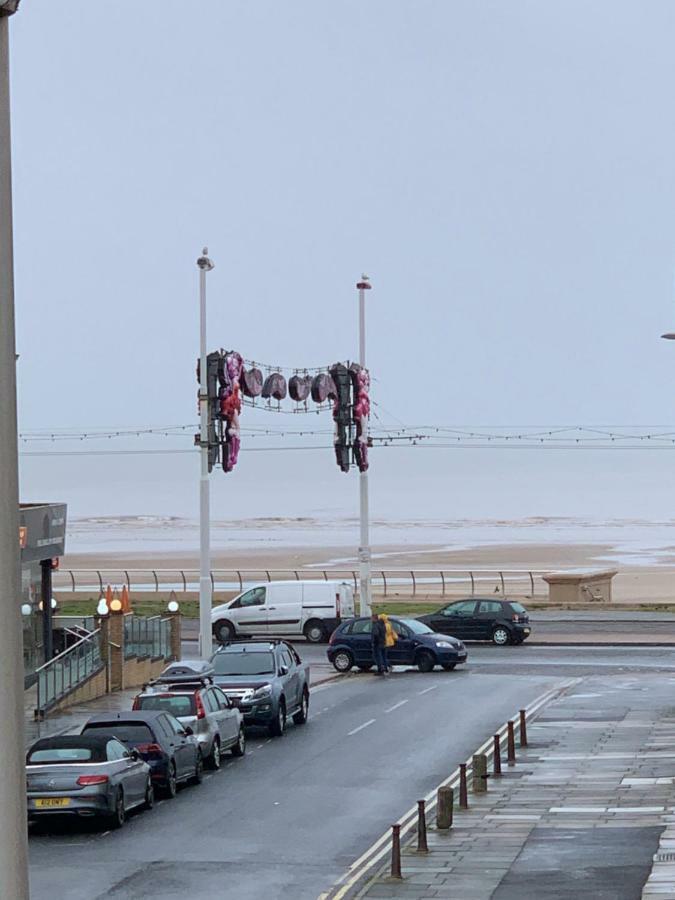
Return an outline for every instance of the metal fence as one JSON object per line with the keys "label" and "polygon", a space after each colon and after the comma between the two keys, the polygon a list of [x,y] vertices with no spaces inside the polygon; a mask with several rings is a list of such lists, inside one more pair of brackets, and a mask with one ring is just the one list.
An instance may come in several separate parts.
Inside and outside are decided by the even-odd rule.
{"label": "metal fence", "polygon": [[167,658],[171,656],[171,624],[169,619],[158,616],[148,617],[139,617],[132,614],[125,616],[124,625],[124,655],[125,659],[136,657]]}
{"label": "metal fence", "polygon": [[66,650],[44,664],[36,670],[37,682],[37,706],[36,710],[38,717],[65,695],[103,668],[100,643],[100,628],[79,640]]}
{"label": "metal fence", "polygon": [[[542,576],[545,572],[514,569],[491,570],[485,569],[414,569],[391,568],[372,570],[372,589],[374,594],[383,597],[394,598],[398,595],[408,597],[474,595],[492,594],[528,598],[546,596],[548,587]],[[199,592],[199,574],[197,570],[163,569],[61,569],[54,573],[54,589],[68,592],[103,593],[107,584],[120,585],[125,583],[131,592]],[[213,591],[239,592],[254,584],[276,580],[334,580],[350,582],[358,591],[359,571],[348,568],[312,568],[302,569],[215,569],[210,572]]]}

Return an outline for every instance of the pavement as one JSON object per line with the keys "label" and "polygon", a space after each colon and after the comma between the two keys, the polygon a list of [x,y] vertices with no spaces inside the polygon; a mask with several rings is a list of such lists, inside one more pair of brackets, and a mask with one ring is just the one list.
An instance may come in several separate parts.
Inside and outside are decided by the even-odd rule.
{"label": "pavement", "polygon": [[455,809],[453,828],[442,832],[429,820],[428,852],[417,852],[415,837],[402,848],[402,880],[390,878],[389,861],[363,886],[328,896],[417,900],[432,898],[461,898],[465,900],[520,900],[525,897],[549,900],[564,898],[603,900],[675,900],[675,708],[672,704],[675,677],[592,677],[577,683],[547,705],[527,727],[528,747],[517,749],[517,764],[508,767],[502,750],[502,777],[491,777],[487,794],[469,794],[469,810]]}

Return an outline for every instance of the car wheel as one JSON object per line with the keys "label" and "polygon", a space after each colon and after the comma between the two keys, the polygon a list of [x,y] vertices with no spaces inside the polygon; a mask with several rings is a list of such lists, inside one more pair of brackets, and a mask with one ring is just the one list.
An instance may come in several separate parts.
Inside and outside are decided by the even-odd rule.
{"label": "car wheel", "polygon": [[358,667],[360,671],[365,672],[367,672],[372,670],[372,665],[359,665]]}
{"label": "car wheel", "polygon": [[169,765],[169,770],[167,779],[165,784],[163,787],[163,792],[168,799],[172,799],[176,797],[177,791],[177,781],[175,764],[172,760]]}
{"label": "car wheel", "polygon": [[110,827],[114,829],[118,829],[124,826],[126,819],[126,815],[123,792],[121,788],[119,788],[116,795],[114,811],[110,819]]}
{"label": "car wheel", "polygon": [[507,628],[503,626],[498,626],[493,629],[492,637],[493,643],[499,646],[504,646],[510,643],[510,634]]}
{"label": "car wheel", "polygon": [[143,808],[147,810],[151,810],[154,806],[155,800],[154,787],[150,778],[149,777],[146,784],[145,797]]}
{"label": "car wheel", "polygon": [[312,643],[319,643],[325,639],[325,632],[323,624],[317,620],[311,620],[304,626],[304,634],[307,640]]}
{"label": "car wheel", "polygon": [[299,711],[293,715],[293,722],[297,725],[301,725],[306,723],[308,717],[309,697],[309,692],[305,689],[303,692],[301,707]]}
{"label": "car wheel", "polygon": [[419,671],[425,673],[431,672],[435,665],[435,660],[433,655],[428,651],[421,651],[418,655],[416,661]]}
{"label": "car wheel", "polygon": [[214,625],[213,632],[218,642],[225,643],[234,640],[236,633],[233,626],[230,622],[222,620],[218,622]]}
{"label": "car wheel", "polygon": [[446,663],[442,665],[442,668],[446,671],[452,671],[456,668],[456,663]]}
{"label": "car wheel", "polygon": [[285,703],[282,698],[279,703],[276,719],[275,720],[270,727],[270,733],[274,736],[279,737],[283,735],[286,727],[286,710]]}
{"label": "car wheel", "polygon": [[219,770],[221,766],[221,754],[220,741],[218,737],[215,737],[213,743],[212,750],[208,760],[209,767],[214,770]]}
{"label": "car wheel", "polygon": [[198,785],[202,783],[203,779],[203,775],[204,767],[203,758],[201,752],[202,751],[198,751],[196,760],[194,773],[190,780],[190,784],[194,785]]}
{"label": "car wheel", "polygon": [[339,650],[333,658],[332,663],[334,667],[338,672],[345,673],[351,669],[354,663],[352,654],[346,650]]}
{"label": "car wheel", "polygon": [[246,740],[245,731],[243,723],[240,728],[237,743],[233,746],[232,751],[232,755],[236,757],[240,757],[244,756],[246,749]]}

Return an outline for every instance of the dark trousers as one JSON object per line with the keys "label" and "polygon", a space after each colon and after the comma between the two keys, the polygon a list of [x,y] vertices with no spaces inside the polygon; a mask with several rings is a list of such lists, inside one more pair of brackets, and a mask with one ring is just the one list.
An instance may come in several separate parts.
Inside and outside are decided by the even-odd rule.
{"label": "dark trousers", "polygon": [[387,664],[386,649],[384,645],[376,644],[372,644],[373,660],[375,665],[376,665],[379,672],[383,672],[388,668]]}

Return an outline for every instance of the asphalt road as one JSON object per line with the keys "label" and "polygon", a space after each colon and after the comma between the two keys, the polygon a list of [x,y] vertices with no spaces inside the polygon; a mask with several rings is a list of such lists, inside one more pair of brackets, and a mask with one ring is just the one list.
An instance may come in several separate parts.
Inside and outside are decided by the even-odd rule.
{"label": "asphalt road", "polygon": [[[541,648],[519,647],[472,646],[469,665],[452,673],[399,671],[384,679],[360,672],[314,688],[308,725],[290,727],[284,738],[271,740],[264,735],[251,736],[245,759],[228,761],[222,772],[210,774],[201,786],[184,788],[176,800],[160,802],[152,812],[135,814],[121,832],[102,833],[87,825],[70,825],[30,836],[32,900],[96,900],[100,898],[210,898],[315,900],[387,827],[444,778],[513,713],[572,675],[675,671],[675,650],[656,648]],[[298,645],[301,654],[319,660],[321,648]]]}

